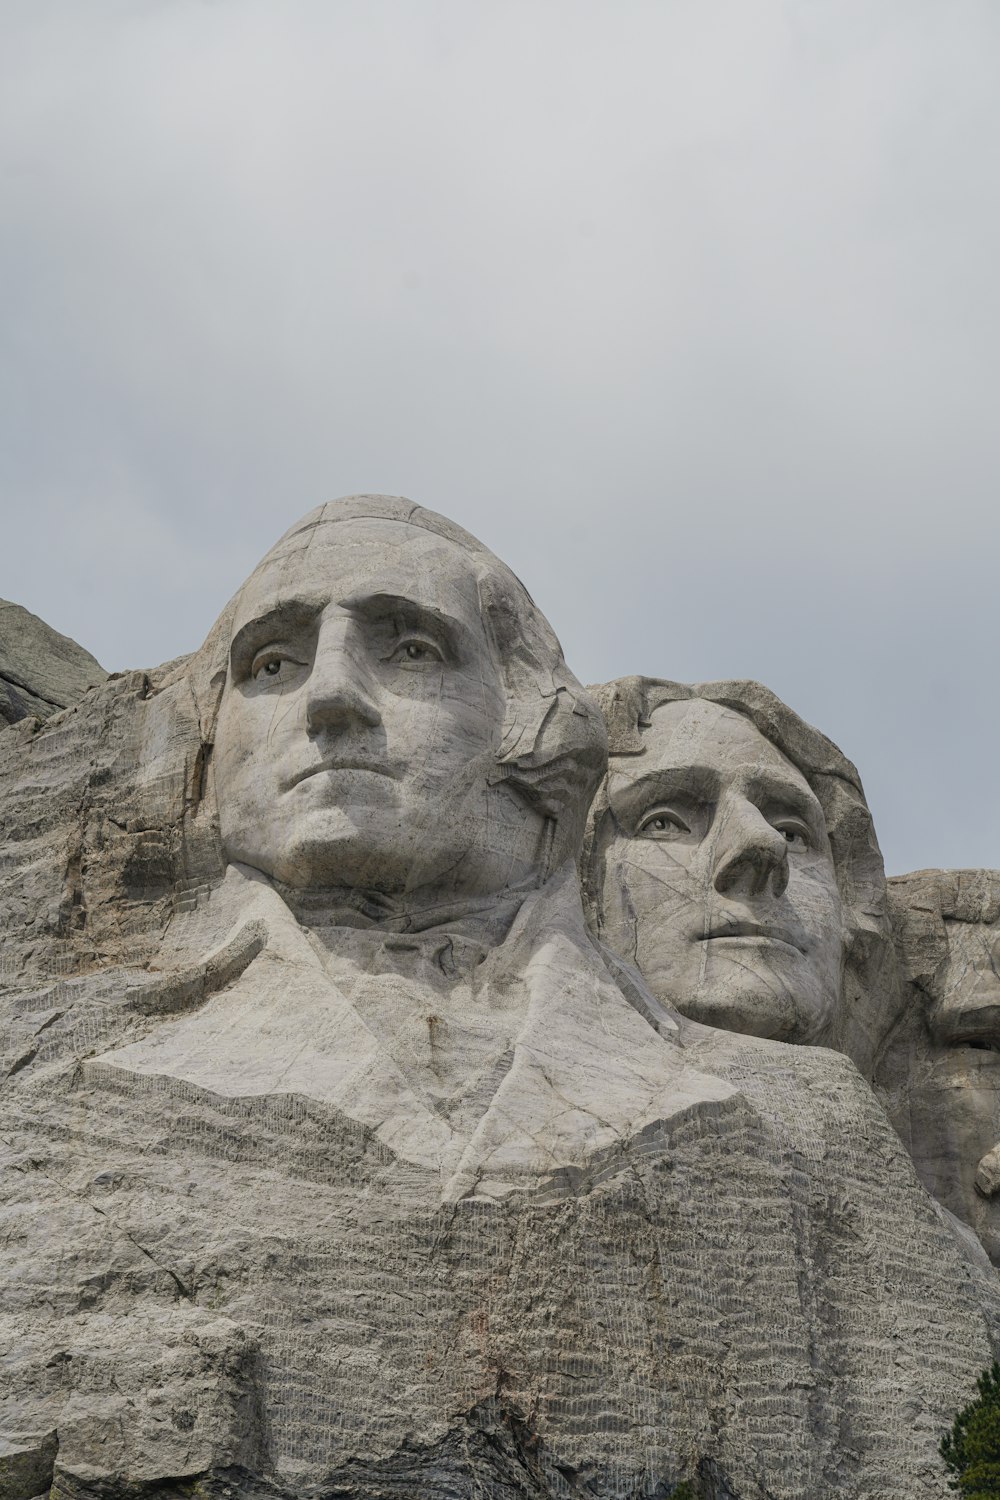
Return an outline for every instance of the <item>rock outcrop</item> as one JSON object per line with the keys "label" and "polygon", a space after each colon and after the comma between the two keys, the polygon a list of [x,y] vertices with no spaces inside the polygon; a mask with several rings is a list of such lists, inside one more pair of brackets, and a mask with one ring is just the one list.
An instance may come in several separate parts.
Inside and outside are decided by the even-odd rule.
{"label": "rock outcrop", "polygon": [[875,1083],[927,1189],[962,1222],[974,1230],[996,1264],[1000,1264],[1000,906],[1000,870],[924,870],[889,880],[889,898],[905,1000],[899,1023],[886,1038]]}
{"label": "rock outcrop", "polygon": [[14,723],[29,716],[42,720],[78,702],[87,690],[104,682],[108,675],[95,659],[74,641],[57,632],[36,616],[17,604],[0,599],[0,723]]}

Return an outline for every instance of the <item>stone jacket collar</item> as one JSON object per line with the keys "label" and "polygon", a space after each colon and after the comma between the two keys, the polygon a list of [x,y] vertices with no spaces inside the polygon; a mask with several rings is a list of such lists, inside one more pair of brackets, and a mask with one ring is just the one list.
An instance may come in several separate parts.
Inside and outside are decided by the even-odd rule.
{"label": "stone jacket collar", "polygon": [[[301,926],[265,876],[234,866],[207,906],[178,929],[171,963],[183,970],[200,950],[195,967],[217,980],[172,991],[196,995],[195,1008],[157,1020],[143,1038],[90,1062],[87,1071],[119,1086],[180,1083],[229,1099],[293,1094],[318,1103],[368,1129],[396,1158],[434,1174],[443,1200],[501,1196],[515,1188],[559,1190],[559,1182],[606,1171],[636,1139],[697,1105],[720,1104],[735,1093],[730,1085],[690,1065],[669,1017],[658,1028],[637,1008],[650,998],[615,982],[609,962],[585,931],[575,867],[570,863],[526,898],[504,942],[486,951],[440,927],[409,938],[343,929],[343,944]],[[457,1042],[450,1052],[451,1085],[440,1089],[436,1056],[407,1042],[402,1032],[422,1006],[420,1036],[438,1021]],[[151,985],[170,990],[170,968]]]}

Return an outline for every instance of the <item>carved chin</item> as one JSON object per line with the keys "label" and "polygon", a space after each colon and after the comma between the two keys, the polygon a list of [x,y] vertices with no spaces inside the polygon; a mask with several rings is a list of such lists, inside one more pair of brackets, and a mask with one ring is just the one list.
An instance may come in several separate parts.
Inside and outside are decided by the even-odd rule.
{"label": "carved chin", "polygon": [[840,967],[834,962],[827,966],[786,942],[767,942],[760,938],[705,943],[699,940],[663,943],[661,930],[641,934],[649,940],[638,945],[636,964],[654,994],[689,1018],[715,1028],[768,1039],[809,1044],[823,1039],[838,1008],[841,989]]}
{"label": "carved chin", "polygon": [[372,827],[371,814],[363,815],[352,809],[326,809],[298,822],[294,837],[285,840],[275,861],[273,873],[286,884],[296,887],[357,888],[390,892],[405,889],[415,854],[404,852],[398,822],[390,828]]}
{"label": "carved chin", "polygon": [[760,1038],[807,1044],[818,1041],[824,1032],[834,1011],[836,998],[805,965],[789,965],[800,972],[779,974],[774,968],[758,970],[746,965],[726,965],[728,972],[716,975],[711,982],[692,986],[686,992],[670,994],[671,1001],[683,1014],[706,1025]]}

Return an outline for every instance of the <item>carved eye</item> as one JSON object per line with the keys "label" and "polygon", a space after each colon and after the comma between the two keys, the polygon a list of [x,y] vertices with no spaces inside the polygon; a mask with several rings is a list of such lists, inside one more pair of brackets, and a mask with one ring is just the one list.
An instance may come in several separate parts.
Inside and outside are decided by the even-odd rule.
{"label": "carved eye", "polygon": [[802,821],[796,818],[773,819],[773,827],[783,835],[789,848],[795,850],[805,850],[810,848],[812,843],[808,828]]}
{"label": "carved eye", "polygon": [[399,641],[389,659],[392,663],[406,667],[431,665],[444,661],[444,656],[439,647],[431,640],[421,637],[412,637]]}
{"label": "carved eye", "polygon": [[280,682],[291,675],[292,671],[301,664],[285,653],[275,648],[268,648],[257,653],[252,663],[250,673],[252,680],[262,682]]}
{"label": "carved eye", "polygon": [[679,837],[685,834],[690,834],[691,830],[687,823],[673,810],[666,808],[656,808],[647,813],[641,821],[637,829],[637,834],[648,838],[666,840]]}

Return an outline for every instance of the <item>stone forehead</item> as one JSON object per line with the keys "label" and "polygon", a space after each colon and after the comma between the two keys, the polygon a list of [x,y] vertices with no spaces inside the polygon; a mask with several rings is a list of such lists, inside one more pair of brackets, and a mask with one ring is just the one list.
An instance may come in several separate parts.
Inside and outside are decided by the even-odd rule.
{"label": "stone forehead", "polygon": [[251,599],[269,575],[293,575],[316,547],[324,554],[336,549],[340,534],[348,542],[351,523],[387,523],[390,527],[411,528],[415,554],[424,554],[437,550],[442,563],[450,553],[454,566],[453,577],[438,571],[438,560],[434,558],[434,581],[446,587],[467,581],[474,585],[487,574],[498,578],[505,593],[522,602],[517,608],[537,609],[526,589],[506,565],[472,535],[444,517],[400,497],[359,495],[328,503],[313,510],[292,526],[264,556],[233,600],[235,629],[245,617]]}
{"label": "stone forehead", "polygon": [[308,542],[310,536],[338,523],[360,520],[377,520],[397,522],[440,537],[465,552],[476,555],[509,572],[497,557],[471,534],[450,520],[403,497],[372,494],[359,494],[328,502],[314,509],[288,529],[266,556],[267,558]]}
{"label": "stone forehead", "polygon": [[764,735],[749,717],[735,709],[701,698],[665,701],[655,707],[641,730],[642,754],[612,757],[613,775],[627,779],[633,765],[637,774],[645,774],[652,763],[660,761],[673,765],[689,757],[703,763],[711,761],[713,752],[728,762],[734,750],[741,764],[767,763],[781,767],[804,784],[808,785],[798,766]]}
{"label": "stone forehead", "polygon": [[864,805],[864,794],[858,771],[831,740],[806,721],[761,683],[747,679],[686,684],[667,679],[631,676],[590,687],[608,722],[611,759],[641,752],[644,748],[644,736],[652,713],[663,703],[698,701],[713,703],[743,716],[803,774],[816,791],[821,782],[836,783],[852,789]]}
{"label": "stone forehead", "polygon": [[[905,919],[910,917],[927,927],[941,919],[957,928],[964,925],[971,929],[1000,923],[1000,869],[962,869],[938,870],[928,869],[890,877],[888,887],[891,908],[901,930],[907,926]],[[942,929],[941,942],[946,940]]]}
{"label": "stone forehead", "polygon": [[408,597],[413,594],[438,607],[454,607],[460,598],[462,613],[481,614],[478,585],[486,566],[444,537],[381,518],[352,518],[346,523],[297,533],[280,543],[264,557],[241,588],[236,603],[234,629],[264,604],[270,605],[301,590],[356,593],[370,587]]}

